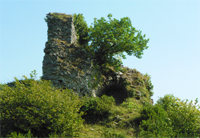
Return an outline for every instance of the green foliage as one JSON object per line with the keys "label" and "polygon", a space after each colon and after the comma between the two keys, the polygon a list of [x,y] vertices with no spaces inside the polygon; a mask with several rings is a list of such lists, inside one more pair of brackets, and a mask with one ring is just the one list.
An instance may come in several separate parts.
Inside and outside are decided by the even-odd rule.
{"label": "green foliage", "polygon": [[103,131],[105,132],[101,134],[101,137],[106,138],[125,138],[127,137],[123,134],[119,132],[117,132],[112,129],[108,129]]}
{"label": "green foliage", "polygon": [[143,76],[147,78],[146,79],[145,83],[146,87],[150,94],[150,96],[153,96],[154,92],[152,92],[154,86],[152,84],[151,80],[151,76],[146,73],[146,74]]}
{"label": "green foliage", "polygon": [[127,69],[126,68],[122,68],[118,71],[121,71],[123,73],[127,72]]}
{"label": "green foliage", "polygon": [[114,103],[114,99],[113,97],[109,97],[105,95],[104,94],[101,98],[97,97],[96,98],[92,97],[88,99],[85,99],[83,106],[80,109],[80,111],[84,111],[82,112],[87,113],[82,116],[83,119],[85,119],[86,123],[98,123],[96,122],[101,121],[107,118],[108,118],[109,114],[110,114],[109,112],[111,108],[111,107]]}
{"label": "green foliage", "polygon": [[48,19],[46,18],[44,18],[45,22],[48,22]]}
{"label": "green foliage", "polygon": [[[74,14],[73,16],[74,20],[75,28],[76,29],[79,43],[89,54],[88,54],[91,59],[94,59],[94,63],[93,61],[95,71],[96,70],[99,70],[99,73],[93,74],[93,76],[98,77],[101,82],[103,81],[110,76],[109,71],[112,70],[116,72],[120,70],[120,66],[122,63],[121,57],[124,59],[126,59],[125,55],[123,55],[123,52],[126,52],[129,56],[134,54],[137,58],[141,58],[142,53],[143,55],[143,50],[148,48],[147,44],[149,40],[150,39],[144,39],[145,35],[141,36],[141,31],[136,30],[134,27],[132,27],[130,19],[127,17],[122,18],[120,21],[116,19],[111,19],[112,15],[108,14],[109,21],[106,21],[102,16],[102,18],[98,20],[94,17],[94,24],[88,28],[86,21],[84,21],[84,18],[82,14]],[[92,42],[89,45],[88,42]],[[97,86],[95,82],[95,87]]]}
{"label": "green foliage", "polygon": [[162,107],[157,105],[155,106],[150,105],[146,105],[141,112],[140,123],[140,137],[169,137],[174,136],[173,129],[172,125],[171,127],[171,122],[169,118],[168,117],[167,113]]}
{"label": "green foliage", "polygon": [[[39,84],[43,83],[39,80],[35,80],[37,75],[36,70],[32,71],[31,70],[30,77],[32,78],[28,79],[27,78],[26,76],[21,76],[23,77],[27,80],[21,80],[23,79],[19,80],[20,83],[24,85],[24,86],[28,88],[29,87],[31,86],[32,81],[36,81],[38,84],[41,83]],[[8,85],[10,87],[16,87],[16,81],[12,81],[14,82],[10,82],[6,84],[0,84],[2,86]],[[3,87],[0,87],[1,90]]]}
{"label": "green foliage", "polygon": [[15,132],[11,132],[13,133],[7,135],[7,137],[11,138],[10,137],[12,138],[13,137],[28,138],[26,137],[30,138],[33,137],[33,136],[30,131],[30,129],[28,133],[24,135],[20,133]]}
{"label": "green foliage", "polygon": [[[52,133],[62,133],[68,136],[79,136],[79,131],[82,127],[83,121],[81,117],[82,113],[78,114],[79,108],[80,110],[81,105],[80,101],[77,95],[73,94],[73,92],[69,90],[55,90],[51,85],[50,81],[44,81],[38,82],[32,79],[27,79],[25,75],[26,80],[24,80],[24,84],[19,82],[16,78],[15,87],[12,88],[6,85],[1,85],[2,89],[0,94],[1,112],[0,116],[1,122],[1,129],[2,131],[1,136],[5,137],[13,132],[25,134],[29,131],[35,136],[42,136],[46,137]],[[25,84],[30,85],[26,88]]]}
{"label": "green foliage", "polygon": [[[90,49],[88,45],[89,45],[88,42],[90,41],[89,34],[89,29],[85,20],[84,21],[84,17],[83,14],[73,14],[73,22],[75,27],[76,33],[79,46],[83,47],[85,51],[89,54],[87,54],[88,58],[94,59],[93,58],[92,54],[93,55],[94,54],[92,50]],[[91,88],[95,89],[98,85],[99,83],[100,85],[103,79],[101,78],[103,77],[99,78],[101,75],[101,73],[97,72],[96,73],[91,75],[91,78],[94,78],[95,80],[92,84],[94,85],[91,85],[91,82],[89,82],[88,87]],[[93,66],[95,70],[99,70],[99,66],[95,64],[92,61]]]}
{"label": "green foliage", "polygon": [[[157,101],[157,104],[153,105],[149,104],[148,101],[140,103],[141,101],[136,102],[131,98],[128,99],[119,106],[114,105],[115,100],[111,95],[111,97],[104,95],[102,97],[90,98],[86,96],[81,98],[74,94],[73,91],[56,89],[52,85],[49,81],[42,80],[38,81],[34,80],[37,71],[30,73],[31,79],[27,79],[24,75],[25,80],[18,81],[15,77],[16,82],[9,83],[10,87],[5,84],[1,84],[0,102],[1,104],[0,116],[1,122],[1,133],[0,137],[51,137],[49,138],[58,137],[80,137],[84,135],[99,136],[97,131],[89,132],[86,131],[89,127],[84,130],[83,126],[87,127],[87,125],[83,124],[84,120],[88,123],[93,124],[94,129],[99,130],[102,128],[101,137],[116,137],[125,138],[127,133],[127,127],[133,124],[137,126],[136,132],[132,132],[139,137],[198,137],[200,133],[200,110],[192,105],[192,100],[189,104],[176,98],[172,95],[167,95]],[[107,128],[109,124],[113,124],[112,115],[123,115],[123,119],[115,125],[115,129]],[[104,121],[100,126],[98,121]],[[198,104],[198,97],[194,102]],[[131,112],[128,115],[126,111]],[[93,123],[99,124],[97,126]],[[123,129],[123,131],[119,130]]]}
{"label": "green foliage", "polygon": [[[157,104],[162,106],[164,110],[168,112],[169,117],[172,122],[172,124],[174,127],[173,131],[179,136],[182,135],[186,136],[185,134],[186,132],[187,136],[197,136],[200,129],[200,110],[197,109],[193,104],[192,106],[192,100],[188,105],[187,103],[188,100],[185,101],[187,102],[182,101],[180,101],[180,99],[168,94],[169,95],[165,95],[162,99],[161,97],[157,102]],[[198,102],[196,99],[196,103]],[[200,109],[200,107],[198,108]]]}
{"label": "green foliage", "polygon": [[88,27],[86,21],[84,19],[83,14],[73,14],[73,21],[75,28],[77,34],[78,42],[81,46],[84,46],[84,48],[88,48],[85,46],[88,46],[89,39],[88,30],[89,32]]}
{"label": "green foliage", "polygon": [[138,103],[132,102],[131,102],[129,98],[127,99],[125,100],[127,101],[125,101],[120,105],[126,108],[134,109],[138,109],[142,108],[142,106],[137,104]]}
{"label": "green foliage", "polygon": [[192,101],[191,101],[189,105],[185,104],[188,102],[180,102],[180,99],[176,98],[172,95],[167,95],[163,98],[160,98],[154,106],[151,105],[146,103],[142,111],[141,112],[141,116],[136,119],[135,122],[139,124],[140,124],[140,130],[141,130],[139,135],[142,137],[191,137],[197,137],[200,129],[200,120],[199,115],[200,117],[200,111],[195,108],[196,107],[191,105]]}
{"label": "green foliage", "polygon": [[[68,18],[73,16],[64,14],[57,13],[56,12],[51,14],[52,15],[52,19],[60,19],[64,21],[67,21]],[[45,22],[49,23],[48,22],[50,21],[46,18],[44,18]]]}
{"label": "green foliage", "polygon": [[[97,61],[98,65],[102,66],[103,64],[107,63],[112,66],[116,68],[121,64],[121,61],[114,58],[115,55],[120,56],[124,59],[126,59],[125,55],[123,55],[123,52],[125,52],[129,55],[130,55],[134,54],[136,57],[141,58],[142,52],[143,50],[148,48],[149,47],[145,45],[148,43],[149,39],[144,39],[145,35],[143,36],[142,37],[141,32],[132,27],[130,19],[127,17],[122,18],[120,21],[116,19],[111,19],[112,15],[108,14],[109,21],[106,21],[102,16],[102,18],[98,20],[94,17],[94,25],[89,27],[89,35],[91,42],[90,48],[94,51],[94,56]],[[105,68],[106,70],[106,66],[104,66],[103,69]],[[137,33],[136,37],[135,33]]]}

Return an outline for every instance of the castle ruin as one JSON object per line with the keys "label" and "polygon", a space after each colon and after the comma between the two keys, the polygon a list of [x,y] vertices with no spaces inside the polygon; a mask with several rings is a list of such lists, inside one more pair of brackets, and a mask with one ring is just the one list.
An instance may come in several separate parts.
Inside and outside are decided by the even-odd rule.
{"label": "castle ruin", "polygon": [[[44,51],[45,55],[43,61],[43,75],[41,79],[51,80],[52,84],[58,88],[67,88],[72,90],[80,96],[84,96],[87,94],[94,97],[102,95],[102,90],[106,90],[104,88],[98,80],[97,81],[98,86],[94,88],[91,87],[95,81],[92,75],[98,71],[93,69],[93,59],[90,59],[86,50],[77,44],[77,37],[75,29],[73,22],[73,18],[72,15],[68,15],[60,13],[48,13],[45,20],[47,22],[48,28],[48,39],[45,45]],[[151,102],[153,101],[149,98],[152,96],[152,92],[149,88],[149,80],[148,76],[145,76],[136,70],[125,67],[121,64],[121,68],[127,70],[124,72],[116,72],[117,82],[114,82],[118,85],[119,80],[127,80],[128,84],[127,91],[130,91],[136,98],[145,97]],[[109,81],[108,85],[112,86],[114,78],[111,77],[107,80]],[[113,90],[118,91],[120,90]],[[114,91],[110,90],[108,91]]]}
{"label": "castle ruin", "polygon": [[58,88],[65,88],[72,89],[81,96],[88,94],[96,97],[97,90],[90,88],[88,82],[94,82],[94,78],[91,77],[91,74],[95,72],[92,67],[91,59],[87,58],[87,54],[84,49],[80,47],[77,43],[77,38],[74,25],[73,23],[73,19],[72,15],[68,15],[60,13],[48,13],[45,20],[47,22],[48,28],[48,41],[46,42],[44,51],[45,55],[43,61],[43,74],[42,79],[49,80]]}

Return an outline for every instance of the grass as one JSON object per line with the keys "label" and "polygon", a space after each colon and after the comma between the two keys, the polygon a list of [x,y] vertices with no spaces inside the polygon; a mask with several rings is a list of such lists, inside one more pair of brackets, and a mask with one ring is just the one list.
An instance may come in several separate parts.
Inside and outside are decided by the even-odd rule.
{"label": "grass", "polygon": [[[166,95],[165,97],[160,99],[157,104],[153,105],[148,104],[144,104],[144,99],[142,98],[138,100],[134,98],[129,97],[121,104],[115,104],[109,105],[110,107],[109,114],[108,118],[92,123],[83,122],[83,127],[79,131],[79,137],[95,138],[108,137],[130,138],[137,137],[187,137],[200,137],[200,126],[195,125],[200,123],[200,118],[196,116],[199,115],[200,117],[200,111],[187,104],[183,102],[177,102],[180,100],[175,101],[173,96]],[[31,134],[23,133],[19,131],[15,132],[7,136],[12,137],[31,137]],[[49,134],[49,137],[67,137],[67,135],[60,133],[58,134]],[[179,130],[181,126],[187,127],[192,131],[186,130],[188,129],[183,130]],[[2,113],[6,113],[3,111],[1,111],[1,119],[3,119]],[[82,98],[81,99],[82,102],[85,102],[87,98],[86,99]],[[35,89],[39,89],[39,85],[36,86],[38,87],[34,87]],[[2,88],[4,84],[0,84]],[[173,104],[169,104],[172,100]],[[181,120],[181,117],[186,118]],[[179,118],[175,115],[178,114]],[[197,130],[199,131],[197,136]],[[31,74],[31,79],[33,76]],[[3,100],[1,97],[1,102]],[[76,137],[75,135],[71,137]],[[174,121],[167,121],[172,120]]]}

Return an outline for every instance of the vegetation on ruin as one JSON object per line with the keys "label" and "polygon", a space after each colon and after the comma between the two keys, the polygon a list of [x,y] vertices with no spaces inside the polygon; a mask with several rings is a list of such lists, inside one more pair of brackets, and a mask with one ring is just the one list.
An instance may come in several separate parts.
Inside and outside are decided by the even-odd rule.
{"label": "vegetation on ruin", "polygon": [[[86,96],[80,97],[71,90],[67,89],[58,89],[52,86],[51,81],[41,80],[35,80],[36,76],[36,72],[32,72],[29,80],[26,76],[22,76],[26,79],[19,81],[16,77],[14,82],[8,84],[1,84],[1,91],[0,95],[1,111],[0,117],[1,121],[1,137],[79,137],[117,137],[121,138],[138,137],[200,137],[200,107],[198,108],[192,105],[192,101],[189,103],[180,100],[180,99],[168,94],[158,100],[156,104],[149,104],[149,101],[142,99],[137,99],[134,97],[127,97],[123,102],[119,102],[119,99],[109,94],[109,91],[105,92],[104,95],[95,98]],[[120,95],[126,94],[122,90]]]}
{"label": "vegetation on ruin", "polygon": [[[51,13],[52,17],[55,19],[60,19],[64,21],[67,21],[68,18],[72,17],[72,15],[68,15],[54,12],[55,13]],[[46,18],[44,18],[45,22],[48,22],[48,19]]]}
{"label": "vegetation on ruin", "polygon": [[[87,95],[83,97],[79,97],[73,90],[58,88],[54,87],[50,80],[35,80],[36,74],[35,69],[30,75],[30,80],[24,75],[25,80],[18,80],[16,77],[14,82],[4,84],[0,84],[0,104],[1,108],[0,112],[1,128],[0,137],[77,137],[85,137],[89,138],[104,137],[114,137],[118,138],[141,137],[200,137],[200,107],[192,106],[192,101],[189,103],[182,101],[178,98],[168,94],[158,100],[154,105],[150,103],[151,97],[153,94],[153,87],[149,74],[142,75],[133,69],[133,74],[129,76],[128,80],[122,80],[109,85],[101,77],[95,76],[96,80],[102,80],[99,82],[106,84],[104,89],[102,90],[102,94],[94,98]],[[119,56],[125,59],[123,52],[141,58],[144,49],[148,49],[147,43],[150,39],[144,39],[145,35],[144,36],[131,25],[131,20],[127,17],[120,19],[122,20],[111,19],[112,15],[108,14],[109,22],[103,18],[94,20],[94,26],[87,27],[87,25],[82,14],[74,14],[73,17],[78,39],[78,44],[82,47],[89,53],[88,55],[91,59],[95,59],[94,66],[106,79],[111,75],[116,82],[113,72],[119,71],[126,75],[127,69],[119,67],[122,63]],[[54,13],[54,19],[58,18],[64,20],[69,17],[64,14],[60,14]],[[195,104],[198,104],[197,98]],[[46,23],[49,20],[45,19]],[[118,58],[113,57],[118,55]]]}
{"label": "vegetation on ruin", "polygon": [[[122,18],[119,20],[115,19],[111,19],[113,14],[108,14],[108,21],[102,17],[100,19],[94,18],[94,23],[89,28],[84,18],[83,14],[74,14],[73,16],[74,24],[77,34],[78,41],[79,45],[85,49],[89,53],[88,55],[90,59],[94,59],[94,68],[101,74],[101,78],[97,78],[105,81],[115,72],[119,71],[120,67],[122,64],[121,57],[126,60],[126,56],[122,53],[125,52],[130,56],[133,55],[138,58],[142,58],[143,50],[148,48],[147,44],[150,39],[145,39],[145,34],[143,35],[137,30],[132,26],[130,18],[126,17]],[[93,76],[99,76],[98,73]],[[106,85],[106,83],[103,84]]]}

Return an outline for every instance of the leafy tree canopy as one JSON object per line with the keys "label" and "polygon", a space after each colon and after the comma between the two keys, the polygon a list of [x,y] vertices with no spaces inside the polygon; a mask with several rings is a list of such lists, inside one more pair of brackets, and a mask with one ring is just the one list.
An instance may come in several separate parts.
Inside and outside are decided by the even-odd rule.
{"label": "leafy tree canopy", "polygon": [[101,73],[107,77],[108,75],[108,71],[112,68],[113,71],[117,71],[120,69],[120,65],[122,65],[121,57],[126,60],[126,56],[122,53],[125,52],[130,56],[133,55],[140,59],[141,57],[142,59],[143,50],[148,48],[147,44],[149,40],[150,39],[145,39],[145,34],[143,35],[140,33],[142,32],[137,30],[132,26],[131,21],[128,17],[121,18],[121,20],[113,19],[111,19],[112,15],[108,13],[108,21],[102,17],[100,19],[94,18],[94,22],[92,27],[92,25],[88,28],[86,21],[84,21],[84,18],[82,14],[75,14],[73,15],[74,19],[74,22],[77,34],[79,38],[79,44],[83,46],[89,53],[90,51],[90,57],[95,60],[95,66],[99,66]]}

